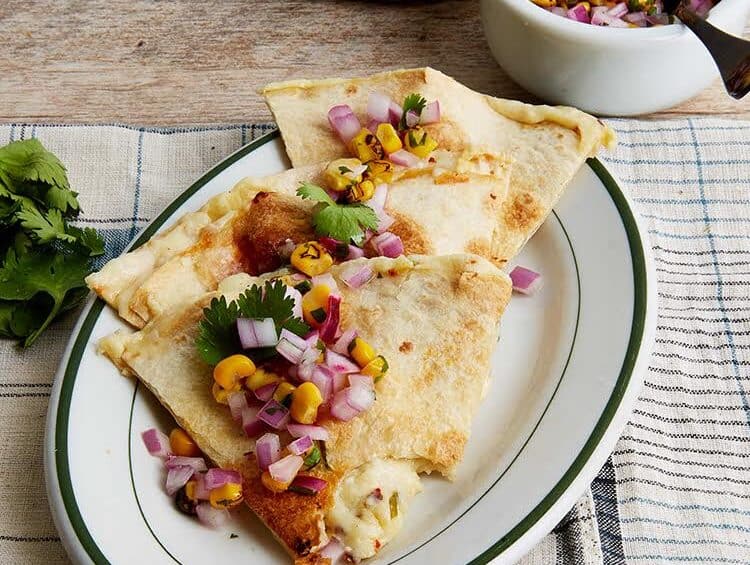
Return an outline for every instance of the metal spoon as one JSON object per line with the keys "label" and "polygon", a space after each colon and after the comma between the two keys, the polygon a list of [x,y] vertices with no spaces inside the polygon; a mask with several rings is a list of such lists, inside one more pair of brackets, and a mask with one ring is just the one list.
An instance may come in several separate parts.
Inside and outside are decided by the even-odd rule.
{"label": "metal spoon", "polygon": [[750,41],[728,34],[709,23],[688,6],[687,0],[666,0],[664,4],[667,11],[678,18],[700,39],[716,62],[728,93],[736,99],[742,99],[750,90]]}

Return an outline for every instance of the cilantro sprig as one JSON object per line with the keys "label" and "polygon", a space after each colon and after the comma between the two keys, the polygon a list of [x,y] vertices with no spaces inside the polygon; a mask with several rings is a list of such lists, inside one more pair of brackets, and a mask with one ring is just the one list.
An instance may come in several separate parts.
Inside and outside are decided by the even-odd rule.
{"label": "cilantro sprig", "polygon": [[[199,323],[199,330],[196,345],[202,359],[210,365],[215,365],[228,356],[243,351],[236,327],[237,319],[242,317],[256,319],[273,318],[278,334],[283,328],[300,336],[306,335],[311,329],[302,319],[293,316],[294,300],[286,294],[286,286],[281,280],[272,282],[266,282],[264,286],[253,285],[235,300],[228,302],[225,297],[213,298],[209,306],[203,310],[203,317]],[[260,348],[249,352],[255,360],[265,359],[275,354],[274,348]]]}
{"label": "cilantro sprig", "polygon": [[360,203],[348,204],[339,204],[330,197],[323,188],[308,182],[304,182],[297,191],[297,195],[304,199],[312,200],[317,202],[313,212],[313,227],[318,235],[328,236],[346,243],[353,242],[358,245],[362,243],[365,229],[377,229],[378,219],[373,209],[366,205]]}
{"label": "cilantro sprig", "polygon": [[0,148],[0,337],[16,339],[24,346],[30,346],[58,315],[79,303],[87,293],[83,279],[91,270],[91,258],[104,253],[104,242],[97,232],[90,228],[77,228],[67,223],[81,211],[76,192],[71,190],[64,165],[35,138],[14,142]]}
{"label": "cilantro sprig", "polygon": [[427,104],[426,99],[417,93],[412,93],[405,97],[402,107],[403,112],[399,124],[399,130],[406,130],[408,127],[406,120],[407,113],[410,111],[414,111],[419,117]]}

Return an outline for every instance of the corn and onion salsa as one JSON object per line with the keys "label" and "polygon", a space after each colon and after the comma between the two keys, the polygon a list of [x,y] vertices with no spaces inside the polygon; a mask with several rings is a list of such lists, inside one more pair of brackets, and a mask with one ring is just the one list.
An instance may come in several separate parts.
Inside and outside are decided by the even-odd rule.
{"label": "corn and onion salsa", "polygon": [[[674,23],[674,18],[665,12],[662,0],[589,0],[585,1],[573,0],[530,0],[535,4],[559,16],[579,22],[598,26],[624,28],[654,27]],[[701,17],[705,17],[719,0],[688,0],[688,7],[694,11]]]}

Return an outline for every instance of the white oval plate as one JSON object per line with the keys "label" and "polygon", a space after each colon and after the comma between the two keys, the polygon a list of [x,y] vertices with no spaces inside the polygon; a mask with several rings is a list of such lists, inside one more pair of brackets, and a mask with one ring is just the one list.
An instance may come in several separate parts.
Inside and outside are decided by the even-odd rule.
{"label": "white oval plate", "polygon": [[[578,173],[552,215],[515,261],[543,273],[546,287],[533,297],[514,296],[502,320],[501,338],[494,356],[492,386],[475,420],[472,434],[455,483],[427,476],[424,491],[409,508],[405,528],[372,562],[377,564],[458,563],[513,562],[530,549],[567,512],[595,476],[614,445],[640,388],[655,325],[655,278],[639,226],[623,193],[599,161],[592,160]],[[144,388],[121,376],[108,361],[96,353],[97,340],[123,324],[101,301],[90,299],[77,325],[53,387],[47,422],[45,461],[48,493],[55,521],[69,555],[78,563],[177,563],[250,562],[256,565],[287,563],[289,558],[247,508],[221,531],[210,530],[176,511],[163,489],[162,463],[146,454],[139,433],[152,425],[168,430],[171,418]],[[260,176],[285,169],[289,166],[277,131],[238,151],[208,172],[179,197],[138,236],[135,246],[247,175]]]}

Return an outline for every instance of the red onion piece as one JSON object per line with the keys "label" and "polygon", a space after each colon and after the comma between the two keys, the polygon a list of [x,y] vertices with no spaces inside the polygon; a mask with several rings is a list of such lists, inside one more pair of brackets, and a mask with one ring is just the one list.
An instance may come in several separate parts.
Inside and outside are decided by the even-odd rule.
{"label": "red onion piece", "polygon": [[335,373],[333,380],[333,393],[338,393],[339,392],[348,386],[348,375],[341,373]]}
{"label": "red onion piece", "polygon": [[277,352],[293,364],[299,363],[305,350],[306,350],[308,346],[306,340],[289,331],[286,329],[282,329],[279,341],[276,347]]}
{"label": "red onion piece", "polygon": [[273,479],[282,483],[291,483],[302,466],[304,462],[302,457],[295,455],[287,455],[287,456],[275,462],[269,466],[268,471]]}
{"label": "red onion piece", "polygon": [[336,281],[333,276],[329,273],[324,273],[324,274],[316,276],[311,279],[312,286],[324,285],[328,288],[331,295],[340,296],[338,286]]}
{"label": "red onion piece", "polygon": [[608,12],[597,12],[592,15],[591,20],[591,24],[595,25],[618,28],[627,28],[628,24],[621,19],[616,17],[611,16]]}
{"label": "red onion piece", "polygon": [[192,466],[180,466],[178,467],[170,468],[168,471],[165,485],[167,494],[171,496],[173,495],[188,482],[195,472]]}
{"label": "red onion piece", "polygon": [[315,495],[324,489],[328,483],[323,479],[308,475],[297,475],[288,489],[291,491],[306,495]]}
{"label": "red onion piece", "polygon": [[310,381],[314,370],[317,365],[317,360],[320,354],[320,351],[315,345],[307,349],[303,354],[302,358],[298,366],[297,375],[298,379],[302,381]]}
{"label": "red onion piece", "polygon": [[270,399],[260,410],[258,414],[258,419],[275,429],[283,429],[286,425],[289,419],[289,410],[274,399]]}
{"label": "red onion piece", "polygon": [[347,395],[347,401],[352,408],[361,412],[370,408],[374,402],[375,396],[373,388],[368,386],[353,385],[341,391]]}
{"label": "red onion piece", "polygon": [[253,392],[257,399],[266,402],[271,399],[278,385],[275,383],[270,383],[260,387],[253,391]]}
{"label": "red onion piece", "polygon": [[334,371],[323,365],[316,365],[312,373],[310,381],[317,387],[320,392],[324,402],[330,398],[333,392],[333,387]]}
{"label": "red onion piece", "polygon": [[328,368],[334,372],[347,374],[356,373],[360,370],[358,365],[345,356],[329,349],[327,349],[325,355],[325,363]]}
{"label": "red onion piece", "polygon": [[150,455],[157,457],[164,458],[168,457],[170,454],[170,445],[168,437],[162,432],[155,428],[151,428],[142,433],[142,439]]}
{"label": "red onion piece", "polygon": [[395,218],[389,215],[383,210],[378,210],[374,211],[378,220],[378,224],[376,230],[378,234],[382,233],[388,230],[395,222]]}
{"label": "red onion piece", "polygon": [[567,9],[565,8],[560,7],[556,6],[551,7],[547,8],[547,10],[554,14],[559,16],[566,17],[567,15]]}
{"label": "red onion piece", "polygon": [[245,318],[238,318],[236,323],[241,344],[244,349],[248,349],[275,346],[278,342],[278,336],[273,318],[265,318],[260,320]]}
{"label": "red onion piece", "polygon": [[349,253],[349,246],[345,243],[330,237],[325,236],[320,238],[319,241],[334,258],[339,259],[345,259]]}
{"label": "red onion piece", "polygon": [[281,451],[279,435],[272,433],[267,433],[256,440],[255,451],[256,460],[261,471],[266,471],[270,465],[279,460]]}
{"label": "red onion piece", "polygon": [[400,165],[409,168],[419,165],[420,159],[415,155],[403,149],[399,149],[393,153],[389,154],[388,159],[396,165]]}
{"label": "red onion piece", "polygon": [[267,430],[266,424],[258,418],[258,415],[260,408],[256,406],[249,406],[243,410],[241,419],[244,432],[250,438],[255,437]]}
{"label": "red onion piece", "polygon": [[441,118],[441,114],[440,107],[438,100],[428,103],[424,108],[420,116],[419,124],[430,124],[434,123],[439,122]]}
{"label": "red onion piece", "polygon": [[627,14],[623,16],[623,20],[636,25],[646,25],[647,23],[646,17],[646,13],[642,11],[638,11]]}
{"label": "red onion piece", "polygon": [[331,108],[328,113],[328,117],[329,123],[334,131],[344,143],[348,143],[361,130],[361,124],[348,105],[339,105]]}
{"label": "red onion piece", "polygon": [[233,419],[239,423],[242,419],[242,411],[249,406],[247,400],[247,398],[244,392],[234,392],[229,395],[227,399],[231,414]]}
{"label": "red onion piece", "polygon": [[193,469],[194,473],[206,471],[208,470],[205,460],[201,457],[172,456],[168,458],[165,463],[166,468],[170,469],[187,466]]}
{"label": "red onion piece", "polygon": [[328,544],[320,550],[321,557],[328,558],[330,561],[331,565],[338,565],[339,560],[343,558],[346,550],[342,543],[336,538],[331,538]]}
{"label": "red onion piece", "polygon": [[334,341],[338,332],[340,317],[340,306],[341,300],[340,296],[336,296],[332,294],[328,298],[328,302],[327,315],[324,321],[319,328],[320,339],[326,343],[330,343]]}
{"label": "red onion piece", "polygon": [[210,496],[210,492],[205,486],[205,473],[199,473],[194,475],[193,479],[196,481],[195,494],[196,499],[201,500],[209,500]]}
{"label": "red onion piece", "polygon": [[572,20],[584,23],[590,23],[590,17],[584,5],[580,3],[569,9],[567,13],[567,17]]}
{"label": "red onion piece", "polygon": [[295,440],[288,444],[288,448],[291,453],[295,455],[301,455],[311,449],[313,445],[313,441],[310,437],[306,435]]}
{"label": "red onion piece", "polygon": [[396,258],[404,253],[404,247],[401,238],[390,232],[385,232],[373,238],[372,242],[376,251],[379,255],[391,258]]}
{"label": "red onion piece", "polygon": [[420,119],[420,115],[414,110],[408,110],[405,119],[407,127],[413,127],[419,124]]}
{"label": "red onion piece", "polygon": [[212,528],[216,528],[220,527],[226,523],[230,516],[228,511],[225,509],[220,509],[214,508],[209,502],[202,502],[196,506],[196,511],[199,521],[204,525]]}
{"label": "red onion piece", "polygon": [[391,100],[389,107],[389,120],[391,124],[395,127],[397,127],[403,114],[402,106],[395,102]]}
{"label": "red onion piece", "polygon": [[360,413],[360,410],[353,408],[348,401],[348,388],[344,388],[335,394],[331,403],[330,412],[333,417],[343,421],[348,421],[352,419]]}
{"label": "red onion piece", "polygon": [[329,440],[329,432],[322,426],[291,423],[287,427],[287,429],[292,436],[296,438],[299,438],[306,435],[314,440],[327,441]]}
{"label": "red onion piece", "polygon": [[374,389],[374,381],[372,377],[367,375],[355,374],[348,374],[348,381],[351,386],[363,386],[370,389]]}
{"label": "red onion piece", "polygon": [[348,347],[351,342],[357,335],[357,330],[350,329],[345,331],[339,339],[335,343],[331,348],[333,351],[342,355],[348,355]]}
{"label": "red onion piece", "polygon": [[380,123],[389,121],[389,112],[391,101],[389,97],[379,92],[372,92],[369,96],[367,106],[367,113],[370,118]]}
{"label": "red onion piece", "polygon": [[652,25],[669,25],[670,21],[668,14],[657,14],[653,15],[646,15],[646,21]]}
{"label": "red onion piece", "polygon": [[205,488],[210,491],[216,488],[222,487],[226,484],[242,484],[242,477],[240,473],[234,470],[218,468],[211,468],[206,473],[204,477],[205,483]]}
{"label": "red onion piece", "polygon": [[319,334],[318,330],[313,330],[304,337],[308,349],[309,348],[314,348],[317,346],[319,339]]}
{"label": "red onion piece", "polygon": [[366,256],[363,249],[359,247],[352,245],[348,245],[348,254],[345,260],[352,260]]}
{"label": "red onion piece", "polygon": [[371,267],[366,263],[359,264],[352,264],[346,266],[340,276],[341,280],[348,286],[351,288],[359,288],[374,278],[375,275]]}
{"label": "red onion piece", "polygon": [[374,210],[383,210],[385,206],[387,200],[388,190],[388,186],[385,184],[379,184],[375,189],[375,191],[371,199],[367,203],[368,206]]}
{"label": "red onion piece", "polygon": [[540,289],[542,284],[542,278],[540,274],[526,268],[517,265],[510,273],[510,277],[513,285],[513,290],[523,294],[530,295],[534,293]]}
{"label": "red onion piece", "polygon": [[370,119],[366,124],[366,128],[372,133],[376,133],[378,125],[382,122],[372,119]]}
{"label": "red onion piece", "polygon": [[620,18],[629,12],[628,6],[627,2],[623,1],[616,4],[610,9],[606,12],[611,16],[615,18]]}

